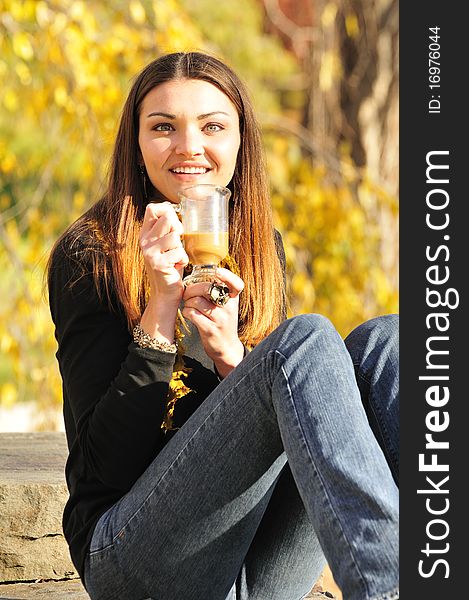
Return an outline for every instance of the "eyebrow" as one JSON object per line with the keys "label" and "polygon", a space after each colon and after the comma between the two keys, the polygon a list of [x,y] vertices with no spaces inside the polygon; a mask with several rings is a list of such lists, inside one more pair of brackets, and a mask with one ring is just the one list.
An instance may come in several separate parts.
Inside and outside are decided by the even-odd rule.
{"label": "eyebrow", "polygon": [[[177,118],[176,115],[171,114],[162,112],[153,112],[149,114],[148,113],[147,118],[149,118],[155,116],[160,116],[168,119],[172,119],[173,120]],[[218,114],[222,114],[227,116],[231,116],[227,112],[223,111],[213,111],[208,113],[202,114],[197,117],[198,120],[202,120],[211,116]]]}

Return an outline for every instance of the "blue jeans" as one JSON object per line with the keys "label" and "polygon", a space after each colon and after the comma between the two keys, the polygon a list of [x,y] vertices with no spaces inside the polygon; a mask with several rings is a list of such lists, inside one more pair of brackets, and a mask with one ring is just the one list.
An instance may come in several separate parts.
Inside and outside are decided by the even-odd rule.
{"label": "blue jeans", "polygon": [[398,599],[398,490],[396,485],[398,461],[398,364],[397,360],[398,316],[392,315],[371,320],[350,333],[345,344],[329,321],[318,315],[302,315],[285,321],[229,374],[169,442],[127,494],[102,516],[95,529],[85,571],[85,584],[92,599],[167,600],[300,600],[310,591],[327,561],[346,600]]}

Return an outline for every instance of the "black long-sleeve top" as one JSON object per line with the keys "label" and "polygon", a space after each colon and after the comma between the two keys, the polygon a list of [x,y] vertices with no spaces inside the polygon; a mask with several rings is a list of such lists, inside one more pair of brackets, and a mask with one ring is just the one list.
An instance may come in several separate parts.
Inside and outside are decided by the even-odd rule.
{"label": "black long-sleeve top", "polygon": [[[76,276],[75,260],[60,244],[53,255],[49,279],[49,302],[58,345],[57,357],[63,384],[63,410],[69,453],[65,471],[70,496],[63,514],[63,528],[74,565],[82,578],[84,561],[95,524],[101,515],[129,490],[155,457],[171,434],[164,434],[160,427],[163,419],[169,383],[176,354],[140,348],[133,343],[123,314],[108,309],[107,302],[98,295],[91,272],[84,274],[73,286],[68,285]],[[197,330],[193,326],[191,333],[184,338],[185,364],[192,369],[187,381],[192,392],[177,401],[173,427],[178,428],[219,383],[213,365],[203,350]]]}
{"label": "black long-sleeve top", "polygon": [[[49,274],[49,303],[58,345],[57,358],[63,383],[63,410],[69,453],[65,469],[66,480],[70,495],[63,514],[63,529],[74,565],[83,580],[84,563],[94,528],[100,516],[128,491],[153,460],[172,434],[164,434],[161,427],[176,354],[150,349],[142,349],[133,343],[123,313],[110,309],[107,302],[96,290],[91,269],[70,285],[76,278],[79,249],[72,254],[65,241],[58,245],[52,256]],[[204,352],[197,329],[191,325],[191,334],[184,337],[184,363],[192,369],[186,381],[192,392],[177,401],[173,422],[174,429],[179,428],[219,383],[213,363]],[[279,246],[281,262],[286,265],[281,240]]]}

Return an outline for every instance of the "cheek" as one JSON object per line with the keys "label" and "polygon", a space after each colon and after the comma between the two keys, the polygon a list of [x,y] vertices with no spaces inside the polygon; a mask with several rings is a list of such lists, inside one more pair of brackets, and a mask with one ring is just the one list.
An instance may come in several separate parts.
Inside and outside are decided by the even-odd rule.
{"label": "cheek", "polygon": [[240,145],[239,141],[234,140],[226,143],[223,149],[223,153],[225,160],[227,166],[229,166],[230,170],[234,170],[236,163]]}
{"label": "cheek", "polygon": [[152,140],[142,140],[140,143],[140,147],[144,160],[147,165],[156,163],[156,166],[160,166],[164,161],[170,151],[171,143],[169,139],[154,139]]}

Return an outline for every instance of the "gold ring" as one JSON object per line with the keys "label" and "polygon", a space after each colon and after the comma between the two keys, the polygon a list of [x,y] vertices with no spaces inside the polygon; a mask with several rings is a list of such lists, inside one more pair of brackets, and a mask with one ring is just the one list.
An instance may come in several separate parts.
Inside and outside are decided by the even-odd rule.
{"label": "gold ring", "polygon": [[229,295],[230,289],[225,285],[214,281],[211,285],[208,293],[209,299],[214,305],[219,306],[224,306],[229,299]]}

